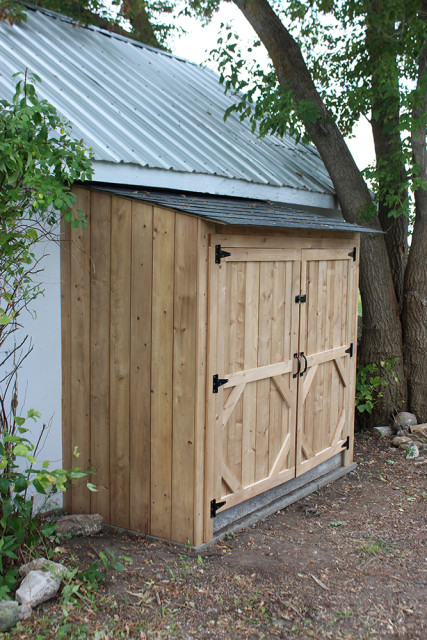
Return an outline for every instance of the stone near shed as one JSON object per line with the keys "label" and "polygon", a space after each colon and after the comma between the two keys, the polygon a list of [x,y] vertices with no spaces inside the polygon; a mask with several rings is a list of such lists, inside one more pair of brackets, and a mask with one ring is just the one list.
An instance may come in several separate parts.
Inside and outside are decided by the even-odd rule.
{"label": "stone near shed", "polygon": [[395,422],[396,428],[402,430],[407,431],[409,427],[417,425],[417,419],[415,415],[411,413],[407,412],[399,412],[395,418]]}
{"label": "stone near shed", "polygon": [[15,601],[9,600],[7,601],[0,601],[0,633],[6,632],[13,628],[17,623],[19,621],[29,617],[32,612],[31,607],[26,604],[21,605]]}
{"label": "stone near shed", "polygon": [[25,603],[20,606],[19,617],[20,621],[30,617],[32,614],[32,607]]}
{"label": "stone near shed", "polygon": [[38,558],[26,564],[22,565],[19,569],[19,573],[21,577],[25,577],[30,571],[34,570],[38,570],[48,572],[53,575],[60,578],[66,573],[68,569],[63,565],[59,563],[54,562],[42,557],[43,558]]}
{"label": "stone near shed", "polygon": [[392,442],[393,446],[398,447],[412,443],[412,439],[406,436],[398,436],[394,438]]}
{"label": "stone near shed", "polygon": [[405,456],[406,459],[414,459],[418,457],[419,457],[419,450],[417,446],[413,443],[412,444],[407,446],[407,450]]}
{"label": "stone near shed", "polygon": [[17,623],[20,619],[20,607],[17,601],[0,601],[0,632],[6,632],[13,628]]}
{"label": "stone near shed", "polygon": [[391,426],[378,426],[373,428],[373,432],[380,437],[391,436],[393,435],[394,431]]}
{"label": "stone near shed", "polygon": [[19,588],[16,592],[15,597],[18,602],[22,604],[26,604],[33,608],[46,601],[54,597],[58,591],[61,583],[60,579],[46,572],[38,570],[34,570],[29,572],[22,582]]}
{"label": "stone near shed", "polygon": [[85,514],[76,514],[74,515],[69,515],[61,517],[58,521],[55,533],[62,535],[79,535],[90,536],[95,535],[102,531],[103,517],[98,514],[89,515]]}
{"label": "stone near shed", "polygon": [[409,427],[408,431],[412,434],[416,434],[418,438],[419,437],[423,437],[427,439],[427,423],[423,423],[423,424],[416,425]]}

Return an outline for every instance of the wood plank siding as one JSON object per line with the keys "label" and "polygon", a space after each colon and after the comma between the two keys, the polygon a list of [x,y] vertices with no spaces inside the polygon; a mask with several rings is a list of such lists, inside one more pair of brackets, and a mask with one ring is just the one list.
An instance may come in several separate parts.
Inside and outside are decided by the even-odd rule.
{"label": "wood plank siding", "polygon": [[[63,432],[64,467],[91,468],[98,492],[89,492],[83,480],[66,496],[65,505],[70,512],[100,513],[109,524],[186,544],[198,545],[212,539],[211,500],[226,500],[225,510],[300,475],[341,451],[343,465],[352,462],[352,443],[343,453],[343,444],[353,431],[355,359],[347,351],[351,341],[356,347],[357,265],[350,256],[354,246],[358,247],[358,234],[350,233],[229,227],[147,203],[83,187],[76,187],[77,208],[84,211],[88,222],[85,231],[63,226],[61,256]],[[218,264],[214,257],[217,243],[230,253]],[[212,383],[214,375],[227,379],[215,395]],[[306,304],[296,304],[297,295],[307,294]],[[298,358],[303,369],[301,375],[294,376]],[[76,446],[81,456],[72,458]]]}
{"label": "wood plank siding", "polygon": [[[85,230],[71,230],[64,224],[61,259],[62,277],[63,411],[63,445],[65,466],[90,467],[95,472],[91,480],[99,490],[91,493],[82,481],[67,497],[66,507],[70,512],[99,512],[110,524],[186,543],[199,544],[202,540],[204,429],[206,333],[198,329],[206,325],[206,295],[198,301],[197,287],[207,288],[207,262],[205,258],[199,271],[198,237],[207,247],[207,240],[196,218],[84,188],[75,188],[77,207],[85,212],[88,222]],[[73,459],[71,453],[77,445],[81,456]],[[195,433],[196,413],[202,432]],[[198,518],[195,533],[195,512]]]}
{"label": "wood plank siding", "polygon": [[[213,469],[207,474],[214,479],[207,487],[206,502],[210,494],[226,510],[308,471],[337,454],[342,454],[343,464],[349,464],[351,456],[347,449],[347,436],[352,433],[354,398],[354,351],[356,339],[357,270],[352,251],[359,243],[356,235],[287,232],[257,236],[228,229],[226,234],[220,233],[211,237],[211,246],[220,245],[224,255],[218,264],[211,251],[209,290],[209,378],[216,373],[223,382],[216,394],[207,398],[207,441],[215,446]],[[353,342],[353,356],[347,351]]]}

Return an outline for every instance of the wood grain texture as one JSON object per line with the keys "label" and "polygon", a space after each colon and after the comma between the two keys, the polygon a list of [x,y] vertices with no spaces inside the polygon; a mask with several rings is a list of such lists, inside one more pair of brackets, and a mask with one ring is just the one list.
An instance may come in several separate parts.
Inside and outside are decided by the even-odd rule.
{"label": "wood grain texture", "polygon": [[130,499],[129,466],[130,453],[129,448],[130,399],[130,309],[131,235],[131,201],[113,196],[112,201],[111,234],[111,293],[110,316],[110,474],[111,480],[110,495],[111,523],[129,529]]}
{"label": "wood grain texture", "polygon": [[196,374],[198,369],[196,359],[197,317],[197,221],[192,217],[177,214],[175,221],[175,271],[174,275],[173,350],[173,429],[172,452],[172,539],[179,542],[193,544],[194,536],[194,462],[195,440],[195,408],[194,397]]}
{"label": "wood grain texture", "polygon": [[[260,276],[259,263],[249,262],[246,269],[245,296],[245,313],[244,344],[244,368],[248,369],[256,367],[258,363],[257,351],[258,339],[259,294]],[[257,396],[250,387],[244,395],[243,404],[242,470],[242,486],[247,486],[255,481],[256,447]],[[245,385],[237,385],[235,389],[243,389]]]}
{"label": "wood grain texture", "polygon": [[[261,480],[269,475],[270,463],[269,454],[272,425],[270,418],[270,390],[271,382],[269,378],[260,380],[257,384],[257,411],[256,434],[256,447],[255,480]],[[263,262],[260,266],[260,294],[258,324],[259,324],[258,345],[258,367],[270,366],[272,344],[271,340],[272,330],[272,319],[273,311],[272,302],[273,262]]]}
{"label": "wood grain texture", "polygon": [[173,213],[154,207],[153,220],[153,264],[152,287],[152,347],[151,370],[151,526],[151,534],[164,538],[171,538],[172,496],[172,446],[173,430],[172,426],[173,408],[173,314],[175,234],[175,218]]}
{"label": "wood grain texture", "polygon": [[217,489],[215,471],[215,450],[218,446],[217,441],[218,406],[219,402],[216,394],[212,393],[212,378],[218,371],[218,356],[217,352],[218,340],[218,311],[217,304],[219,292],[218,271],[215,262],[215,248],[210,245],[208,253],[209,296],[208,301],[208,332],[207,355],[206,402],[206,430],[204,460],[204,469],[205,473],[204,482],[205,493],[204,506],[204,541],[211,540],[213,533],[213,524],[210,514],[210,502],[215,496],[218,500],[219,494],[214,494]]}
{"label": "wood grain texture", "polygon": [[[78,188],[79,208],[91,209],[86,233],[73,232],[73,243],[67,252],[67,230],[61,254],[63,359],[63,436],[64,460],[69,460],[74,443],[79,445],[81,467],[92,461],[98,468],[99,493],[91,495],[83,486],[72,493],[72,511],[99,511],[114,524],[185,543],[199,544],[212,538],[211,499],[227,498],[226,509],[303,473],[342,450],[343,439],[352,432],[355,360],[345,353],[350,342],[356,343],[357,266],[347,254],[358,244],[354,234],[290,233],[241,231],[211,234],[218,227],[183,214],[122,198]],[[303,351],[307,357],[308,373],[293,380],[294,353]],[[219,244],[232,253],[217,266],[210,245]],[[230,380],[212,395],[212,375]],[[308,304],[296,304],[296,293],[307,293]],[[349,452],[344,451],[344,465],[352,461],[352,438]]]}
{"label": "wood grain texture", "polygon": [[[224,386],[220,387],[217,394],[212,393],[212,376],[208,390],[213,394],[209,394],[214,409],[213,418],[213,449],[207,452],[208,457],[213,455],[213,497],[218,500],[223,494],[222,469],[224,456],[228,443],[225,439],[226,429],[222,427],[222,413],[224,402]],[[226,309],[226,301],[227,281],[225,264],[213,264],[214,279],[216,283],[213,287],[214,292],[216,289],[216,297],[210,309],[211,325],[215,322],[217,326],[216,333],[216,343],[213,347],[215,354],[216,371],[221,378],[224,365],[224,360],[227,354],[225,344],[221,310]]]}
{"label": "wood grain texture", "polygon": [[132,258],[130,278],[131,303],[130,314],[130,429],[129,441],[130,463],[129,475],[130,489],[130,529],[146,533],[150,533],[151,447],[151,310],[152,288],[152,240],[153,206],[133,201],[131,211],[131,254]]}
{"label": "wood grain texture", "polygon": [[91,218],[90,222],[91,236],[90,256],[91,260],[90,303],[90,325],[91,329],[90,350],[90,374],[91,378],[90,419],[91,443],[91,463],[97,473],[92,480],[98,491],[91,493],[91,511],[102,515],[106,522],[110,522],[110,375],[110,271],[111,195],[95,191],[91,191]]}
{"label": "wood grain texture", "polygon": [[[348,343],[353,343],[353,357],[348,359],[347,369],[349,378],[347,407],[346,416],[346,423],[344,431],[344,437],[350,436],[349,449],[345,450],[343,458],[345,467],[353,462],[354,437],[354,422],[356,382],[357,346],[358,306],[358,257],[357,260],[349,263],[350,272],[349,311],[349,322],[347,339]],[[360,238],[355,239],[356,255],[360,256]]]}
{"label": "wood grain texture", "polygon": [[[305,345],[308,369],[300,386],[297,475],[301,474],[303,469],[307,470],[324,460],[336,453],[338,437],[341,442],[345,416],[348,408],[347,341],[349,318],[349,292],[350,280],[348,274],[349,266],[352,259],[346,250],[324,249],[310,249],[302,251],[304,270],[306,271],[307,309],[302,314],[300,345]],[[316,317],[316,326],[311,326],[310,319]]]}
{"label": "wood grain texture", "polygon": [[[73,464],[85,470],[90,466],[90,360],[88,356],[90,352],[90,191],[85,189],[76,189],[76,208],[84,211],[89,222],[88,227],[84,230],[79,227],[71,231],[71,263],[70,268],[71,312],[71,428],[71,451],[77,446],[80,454],[77,464]],[[77,513],[90,513],[90,494],[84,479],[77,481],[72,493],[72,512]]]}
{"label": "wood grain texture", "polygon": [[349,253],[354,247],[357,233],[348,233],[336,232],[332,234],[314,230],[310,231],[305,231],[302,236],[301,230],[294,230],[288,229],[282,233],[278,233],[278,229],[268,229],[256,230],[248,228],[242,229],[235,227],[229,227],[226,232],[220,231],[211,236],[211,245],[219,244],[229,247],[227,248],[240,247],[246,249],[250,248],[259,249],[303,249],[318,248],[337,249],[343,251],[348,249]]}
{"label": "wood grain texture", "polygon": [[[73,468],[72,453],[72,434],[71,411],[71,294],[71,226],[62,219],[61,222],[61,249],[60,258],[61,280],[61,348],[62,370],[62,462],[63,468],[68,469]],[[72,509],[72,496],[71,491],[67,491],[63,497],[63,502],[64,510],[70,512]]]}
{"label": "wood grain texture", "polygon": [[194,459],[194,545],[199,545],[204,541],[205,491],[204,455],[205,445],[207,412],[206,408],[207,398],[207,343],[208,321],[208,264],[209,258],[208,239],[209,225],[198,218],[197,223],[197,257],[198,261],[197,274],[197,284],[196,357],[195,406],[196,404]]}

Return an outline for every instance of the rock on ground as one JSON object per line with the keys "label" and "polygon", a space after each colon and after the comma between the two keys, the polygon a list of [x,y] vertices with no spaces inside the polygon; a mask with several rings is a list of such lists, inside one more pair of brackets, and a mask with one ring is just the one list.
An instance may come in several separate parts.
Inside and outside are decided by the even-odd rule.
{"label": "rock on ground", "polygon": [[74,515],[69,515],[61,517],[57,522],[56,533],[63,535],[69,534],[70,535],[80,535],[89,536],[97,534],[102,530],[103,518],[101,515],[97,514],[90,515],[84,514],[76,514]]}
{"label": "rock on ground", "polygon": [[390,426],[378,426],[373,428],[373,430],[375,434],[381,436],[379,437],[389,436],[393,435],[394,431],[393,430]]}
{"label": "rock on ground", "polygon": [[419,457],[419,450],[416,444],[412,442],[412,444],[408,446],[405,457],[408,459],[413,459]]}
{"label": "rock on ground", "polygon": [[31,608],[27,605],[20,606],[18,602],[8,600],[10,601],[0,601],[0,632],[5,632],[11,629],[16,625],[18,621],[28,617],[31,615]]}
{"label": "rock on ground", "polygon": [[19,603],[26,604],[33,608],[45,601],[49,600],[55,596],[59,589],[61,582],[60,578],[54,577],[49,573],[38,570],[34,570],[29,572],[22,582],[19,588],[16,592],[15,597]]}
{"label": "rock on ground", "polygon": [[43,558],[38,558],[26,564],[20,566],[19,573],[21,577],[25,577],[30,571],[37,570],[48,572],[53,575],[60,578],[66,573],[68,569],[62,564],[53,562],[47,559],[42,557]]}
{"label": "rock on ground", "polygon": [[407,412],[399,412],[395,418],[395,424],[398,430],[402,430],[406,431],[409,427],[417,425],[417,419],[415,415],[411,413]]}
{"label": "rock on ground", "polygon": [[19,612],[20,608],[18,603],[14,601],[0,601],[0,632],[5,632],[9,630],[15,626],[19,620]]}
{"label": "rock on ground", "polygon": [[396,436],[392,441],[393,446],[398,447],[402,445],[408,445],[412,443],[412,439],[410,437],[404,436]]}

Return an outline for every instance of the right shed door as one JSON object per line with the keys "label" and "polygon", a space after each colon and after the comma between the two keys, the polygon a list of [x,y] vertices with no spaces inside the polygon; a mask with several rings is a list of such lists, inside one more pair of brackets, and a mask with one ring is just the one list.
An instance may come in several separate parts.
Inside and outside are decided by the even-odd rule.
{"label": "right shed door", "polygon": [[320,249],[302,249],[301,274],[301,292],[306,295],[306,302],[300,304],[299,354],[301,365],[298,387],[296,454],[296,476],[300,475],[341,451],[351,430],[353,415],[350,393],[354,361],[351,357],[351,343],[354,343],[356,270],[353,255],[348,250]]}
{"label": "right shed door", "polygon": [[225,503],[222,508],[226,509],[307,471],[341,451],[351,429],[352,416],[350,391],[354,360],[348,351],[354,339],[357,284],[355,263],[349,249],[274,249],[235,247],[223,243],[224,256],[217,265],[212,247],[210,278],[210,372],[224,383],[208,395],[208,441],[213,443],[213,458],[211,486],[214,494],[207,499]]}

